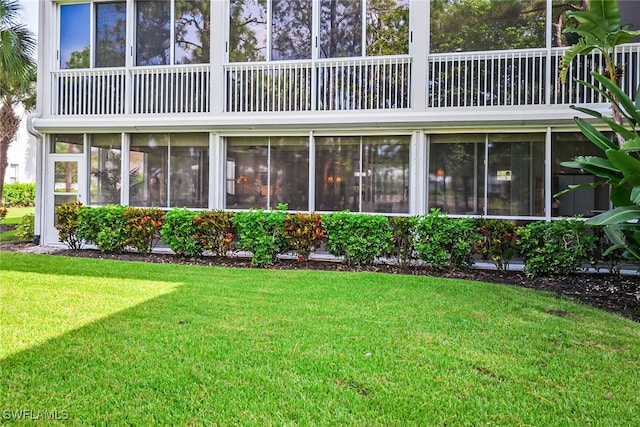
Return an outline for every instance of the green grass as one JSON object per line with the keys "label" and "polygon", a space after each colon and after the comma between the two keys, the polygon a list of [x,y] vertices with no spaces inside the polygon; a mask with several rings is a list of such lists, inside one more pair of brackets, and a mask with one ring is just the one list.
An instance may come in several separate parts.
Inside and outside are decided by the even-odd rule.
{"label": "green grass", "polygon": [[[13,224],[17,225],[21,223],[22,217],[28,214],[36,212],[34,207],[10,207],[8,209],[7,216],[0,223],[7,224]],[[12,242],[19,241],[16,236],[16,230],[10,230],[0,234],[0,242]]]}
{"label": "green grass", "polygon": [[[640,425],[640,324],[533,290],[466,281],[366,273],[226,269],[124,262],[0,252],[0,410],[30,410],[27,416],[62,414],[66,425],[283,425]],[[3,412],[10,423],[16,414]]]}

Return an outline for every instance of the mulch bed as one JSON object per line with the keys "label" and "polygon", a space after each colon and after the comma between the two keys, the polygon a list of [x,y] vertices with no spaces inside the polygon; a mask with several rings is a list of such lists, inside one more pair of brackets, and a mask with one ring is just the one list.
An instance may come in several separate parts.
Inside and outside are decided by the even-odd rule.
{"label": "mulch bed", "polygon": [[[510,271],[502,272],[494,270],[473,268],[468,270],[453,269],[449,270],[439,270],[418,266],[411,266],[403,268],[393,265],[380,264],[356,267],[337,262],[325,261],[314,261],[300,262],[288,259],[281,259],[270,269],[301,269],[335,271],[362,271],[395,274],[420,275],[465,279],[517,286],[553,292],[558,295],[627,317],[640,322],[640,274],[616,276],[605,273],[586,272],[564,277],[537,278],[533,279],[527,278],[521,271]],[[219,258],[209,257],[185,259],[171,254],[157,254],[143,255],[135,253],[113,254],[105,254],[95,250],[74,250],[62,249],[51,253],[55,255],[162,263],[241,268],[251,268],[250,259],[240,257],[229,257]],[[25,243],[0,244],[0,251],[38,251],[38,247]]]}

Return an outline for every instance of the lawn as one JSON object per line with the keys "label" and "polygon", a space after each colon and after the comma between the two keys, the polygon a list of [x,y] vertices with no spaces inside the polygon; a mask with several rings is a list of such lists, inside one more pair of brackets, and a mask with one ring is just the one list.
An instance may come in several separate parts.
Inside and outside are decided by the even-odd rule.
{"label": "lawn", "polygon": [[[23,216],[34,213],[36,208],[32,207],[10,207],[7,212],[7,216],[0,222],[3,224],[12,224],[16,225],[20,224]],[[0,242],[8,242],[17,240],[16,233],[16,229],[10,230],[0,234]]]}
{"label": "lawn", "polygon": [[280,270],[230,269],[141,263],[0,252],[0,408],[4,422],[21,417],[57,418],[66,425],[226,425],[230,424],[265,425],[640,425],[640,324],[540,292],[520,288],[458,280],[381,274]]}

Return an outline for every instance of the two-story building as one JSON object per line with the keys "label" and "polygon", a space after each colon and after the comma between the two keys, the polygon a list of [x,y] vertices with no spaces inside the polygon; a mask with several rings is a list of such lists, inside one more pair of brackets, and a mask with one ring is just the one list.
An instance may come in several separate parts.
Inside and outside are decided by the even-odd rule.
{"label": "two-story building", "polygon": [[[597,151],[574,126],[572,104],[588,105],[609,114],[606,100],[575,82],[601,67],[598,53],[576,59],[564,84],[559,78],[559,63],[564,51],[576,38],[561,32],[567,24],[563,11],[584,6],[584,0],[239,0],[44,0],[40,1],[38,111],[29,124],[39,136],[37,234],[43,244],[57,243],[53,212],[59,204],[78,201],[88,205],[118,204],[147,207],[239,210],[287,205],[289,210],[325,212],[344,210],[395,215],[421,214],[438,207],[452,216],[479,216],[526,220],[548,219],[575,214],[589,216],[610,208],[606,186],[556,198],[552,196],[567,185],[593,181],[593,175],[561,167],[560,162]],[[621,87],[633,97],[640,81],[640,42],[618,47],[617,61],[624,71]],[[620,1],[623,19],[640,27],[640,1]]]}

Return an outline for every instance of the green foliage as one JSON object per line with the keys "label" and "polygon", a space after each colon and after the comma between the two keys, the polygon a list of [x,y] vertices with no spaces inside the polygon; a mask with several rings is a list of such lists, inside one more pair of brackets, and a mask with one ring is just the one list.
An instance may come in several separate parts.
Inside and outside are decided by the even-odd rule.
{"label": "green foliage", "polygon": [[35,216],[32,212],[22,217],[20,224],[17,225],[16,230],[16,236],[18,240],[25,241],[32,241],[34,237],[34,232]]}
{"label": "green foliage", "polygon": [[589,11],[581,11],[571,10],[566,13],[567,17],[574,19],[577,24],[564,29],[562,33],[575,33],[580,36],[580,40],[568,49],[563,56],[561,66],[561,77],[564,81],[570,65],[574,58],[580,55],[586,55],[595,50],[600,50],[605,61],[606,73],[615,84],[616,76],[616,66],[614,62],[614,48],[618,45],[631,42],[636,36],[640,35],[640,30],[630,30],[632,24],[620,25],[621,19],[619,10],[618,1],[606,0],[589,0]]}
{"label": "green foliage", "polygon": [[77,250],[82,248],[84,244],[84,239],[78,237],[78,213],[83,207],[81,202],[70,204],[64,204],[57,206],[55,211],[56,215],[56,221],[55,226],[58,231],[60,241],[67,244],[69,248]]}
{"label": "green foliage", "polygon": [[517,250],[517,226],[512,222],[499,219],[483,219],[477,219],[476,226],[482,238],[476,245],[476,251],[481,254],[485,260],[490,259],[499,271],[507,270],[510,262]]}
{"label": "green foliage", "polygon": [[193,225],[195,229],[194,237],[204,250],[210,251],[215,256],[223,256],[230,250],[234,237],[232,221],[233,213],[215,209],[214,211],[201,212],[193,217]]}
{"label": "green foliage", "polygon": [[389,221],[392,233],[393,247],[393,252],[399,265],[404,268],[414,256],[415,249],[413,245],[413,235],[414,229],[418,221],[418,218],[414,216],[408,217],[390,217]]}
{"label": "green foliage", "polygon": [[525,273],[527,277],[558,276],[573,274],[579,269],[583,261],[589,261],[595,248],[595,238],[590,234],[584,221],[563,219],[558,221],[548,222],[534,222],[518,229],[518,251],[523,255],[525,264]]}
{"label": "green foliage", "polygon": [[[580,83],[604,95],[622,115],[623,126],[597,112],[585,108],[573,107],[577,110],[601,120],[624,139],[624,143],[619,146],[608,139],[605,135],[584,119],[577,117],[574,120],[585,136],[595,145],[604,151],[606,158],[594,156],[578,156],[573,161],[561,163],[563,166],[582,169],[606,179],[605,185],[611,185],[610,199],[616,208],[588,220],[588,224],[594,226],[603,226],[606,234],[613,244],[611,251],[623,249],[625,258],[640,261],[640,201],[640,160],[638,156],[640,149],[640,87],[635,103],[614,83],[606,77],[597,73],[590,73],[603,87],[597,87],[585,82]],[[573,187],[565,191],[599,185],[595,183]]]}
{"label": "green foliage", "polygon": [[135,248],[139,253],[146,254],[150,253],[154,246],[160,239],[160,233],[164,220],[164,211],[157,208],[135,208],[129,207],[123,211],[123,215],[125,222],[126,245]]}
{"label": "green foliage", "polygon": [[376,257],[388,255],[393,250],[393,236],[387,217],[378,215],[354,214],[347,212],[338,212],[325,215],[321,217],[327,238],[327,251],[334,256],[344,257],[348,265],[368,265],[373,263]]}
{"label": "green foliage", "polygon": [[202,255],[203,249],[203,244],[201,240],[197,238],[198,230],[194,222],[195,217],[200,213],[184,209],[174,208],[165,214],[164,220],[164,224],[161,229],[162,241],[170,246],[172,251],[178,255],[184,257],[198,257]]}
{"label": "green foliage", "polygon": [[253,210],[245,212],[238,212],[234,214],[232,221],[238,236],[237,248],[248,251],[252,253],[252,258],[251,262],[253,267],[266,267],[272,265],[276,259],[278,254],[284,253],[288,247],[287,242],[283,235],[284,225],[286,214],[283,210],[273,210],[269,211],[259,210]]}
{"label": "green foliage", "polygon": [[35,184],[31,183],[13,183],[9,184],[5,184],[3,190],[2,196],[5,206],[12,207],[27,207],[34,206],[36,189],[35,188]]}
{"label": "green foliage", "polygon": [[450,219],[438,209],[432,209],[430,213],[418,218],[413,237],[413,242],[418,258],[426,262],[429,266],[437,268],[453,267],[464,268],[470,267],[473,263],[472,256],[476,242],[480,239],[473,220],[465,218],[457,219]]}
{"label": "green foliage", "polygon": [[95,244],[102,252],[109,253],[119,253],[123,252],[128,242],[128,238],[125,227],[126,223],[124,216],[124,212],[127,208],[123,206],[115,205],[110,205],[93,208],[84,208],[79,210],[78,215],[78,222],[77,237],[87,242]]}
{"label": "green foliage", "polygon": [[295,213],[295,214],[286,214],[283,231],[283,236],[287,242],[288,246],[296,252],[299,261],[307,260],[311,252],[319,247],[324,240],[324,234],[321,217],[315,213]]}

